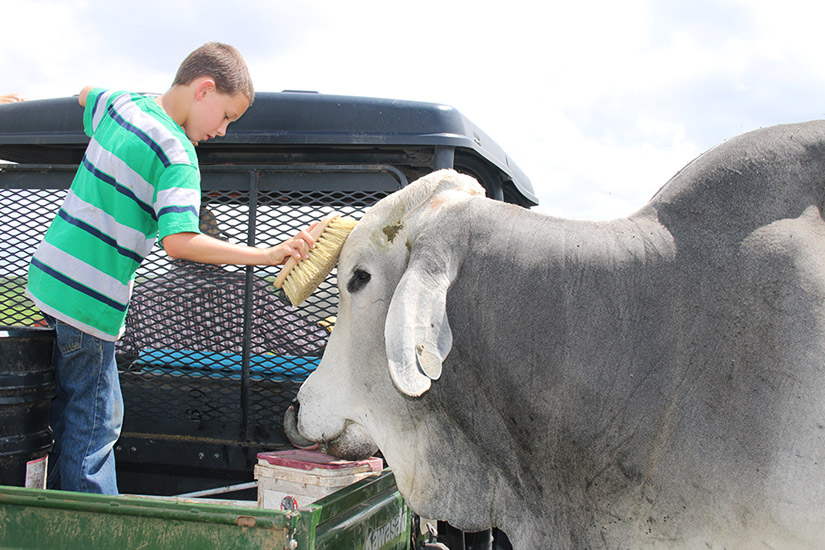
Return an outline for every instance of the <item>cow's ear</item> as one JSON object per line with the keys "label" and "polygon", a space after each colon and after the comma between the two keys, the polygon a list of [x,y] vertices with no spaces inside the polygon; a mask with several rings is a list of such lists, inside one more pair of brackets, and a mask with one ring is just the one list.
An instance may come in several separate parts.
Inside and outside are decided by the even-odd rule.
{"label": "cow's ear", "polygon": [[388,311],[385,327],[385,338],[390,374],[395,385],[403,393],[409,396],[420,396],[430,388],[432,382],[441,376],[442,363],[452,348],[452,335],[446,313],[446,301],[447,291],[456,274],[451,264],[449,254],[439,254],[433,248],[417,247],[413,252],[406,270],[395,290]]}

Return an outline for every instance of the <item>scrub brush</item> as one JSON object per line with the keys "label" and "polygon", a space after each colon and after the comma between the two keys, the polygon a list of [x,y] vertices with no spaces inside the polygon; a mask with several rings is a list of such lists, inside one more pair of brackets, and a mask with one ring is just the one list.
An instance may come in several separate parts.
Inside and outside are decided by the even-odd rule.
{"label": "scrub brush", "polygon": [[309,233],[316,239],[316,246],[308,252],[308,257],[297,263],[293,257],[289,258],[274,281],[274,286],[283,289],[293,306],[298,306],[309,297],[332,270],[336,263],[341,249],[349,234],[357,223],[355,219],[342,217],[338,212],[332,212],[323,218]]}

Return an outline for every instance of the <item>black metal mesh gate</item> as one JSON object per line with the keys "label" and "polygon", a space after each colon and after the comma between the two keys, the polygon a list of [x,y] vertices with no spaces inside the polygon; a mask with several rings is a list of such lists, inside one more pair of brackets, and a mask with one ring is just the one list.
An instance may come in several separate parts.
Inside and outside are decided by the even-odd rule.
{"label": "black metal mesh gate", "polygon": [[[247,470],[256,449],[287,445],[282,429],[282,416],[303,381],[319,361],[329,333],[327,327],[338,310],[335,271],[300,308],[294,308],[271,283],[280,268],[213,266],[171,259],[157,246],[138,270],[126,331],[116,348],[126,409],[122,440],[117,448],[118,464],[161,464],[222,470]],[[203,166],[202,230],[225,240],[259,246],[279,243],[332,210],[359,219],[367,207],[406,184],[405,176],[390,166],[326,166],[276,169],[236,166]],[[73,172],[71,167],[51,167],[38,173],[36,168],[20,166],[21,186],[9,185],[9,166],[0,193],[0,230],[4,236],[3,256],[0,260],[0,325],[37,326],[45,322],[24,294],[28,260],[63,200]]]}

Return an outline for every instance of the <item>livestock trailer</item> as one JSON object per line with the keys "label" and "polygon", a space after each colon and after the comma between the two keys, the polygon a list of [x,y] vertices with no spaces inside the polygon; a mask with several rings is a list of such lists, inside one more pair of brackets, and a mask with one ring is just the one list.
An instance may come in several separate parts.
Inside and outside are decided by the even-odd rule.
{"label": "livestock trailer", "polygon": [[[282,428],[283,415],[304,379],[318,364],[337,310],[335,271],[301,307],[295,309],[271,283],[278,268],[211,266],[170,259],[157,247],[138,270],[124,337],[117,343],[117,358],[125,406],[124,430],[116,448],[119,485],[123,494],[167,496],[250,482],[257,453],[290,447]],[[529,180],[498,145],[457,110],[440,104],[299,92],[257,93],[254,104],[226,135],[197,146],[202,180],[201,230],[224,240],[260,246],[279,242],[333,210],[357,219],[373,203],[433,170],[450,167],[476,177],[490,197],[528,207],[538,203]],[[45,321],[24,294],[28,260],[63,200],[88,143],[76,97],[0,105],[0,232],[3,236],[0,260],[0,326],[40,327]],[[14,492],[19,502],[28,490]]]}

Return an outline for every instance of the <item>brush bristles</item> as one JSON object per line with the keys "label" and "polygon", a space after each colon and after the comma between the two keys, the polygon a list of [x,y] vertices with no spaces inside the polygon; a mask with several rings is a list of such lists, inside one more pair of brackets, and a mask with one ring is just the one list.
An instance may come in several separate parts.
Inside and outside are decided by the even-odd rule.
{"label": "brush bristles", "polygon": [[358,221],[350,218],[338,217],[330,221],[316,242],[316,246],[309,253],[309,257],[303,260],[293,267],[284,281],[283,289],[293,306],[298,306],[312,294],[332,270],[337,262],[340,251],[349,234]]}

